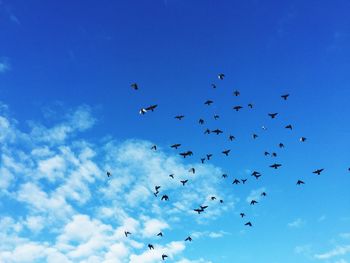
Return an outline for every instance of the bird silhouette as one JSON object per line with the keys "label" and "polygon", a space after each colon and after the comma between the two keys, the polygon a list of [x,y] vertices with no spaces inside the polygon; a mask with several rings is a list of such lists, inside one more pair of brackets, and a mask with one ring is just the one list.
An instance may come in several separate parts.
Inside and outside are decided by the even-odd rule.
{"label": "bird silhouette", "polygon": [[158,191],[161,187],[162,186],[157,186],[159,185],[155,186],[155,190]]}
{"label": "bird silhouette", "polygon": [[256,134],[254,134],[252,135],[253,139],[259,138],[258,137],[258,135]]}
{"label": "bird silhouette", "polygon": [[169,199],[170,198],[166,195],[163,195],[161,199],[162,200],[168,201]]}
{"label": "bird silhouette", "polygon": [[281,95],[281,99],[282,98],[285,100],[287,100],[289,96],[289,94],[288,94]]}
{"label": "bird silhouette", "polygon": [[151,251],[153,249],[154,251],[154,246],[152,244],[148,244],[148,247]]}
{"label": "bird silhouette", "polygon": [[173,179],[174,179],[174,174],[170,174],[169,177]]}
{"label": "bird silhouette", "polygon": [[232,142],[235,138],[235,136],[231,135],[229,137],[230,142],[231,140]]}
{"label": "bird silhouette", "polygon": [[248,226],[252,227],[252,223],[251,222],[247,222],[246,224],[245,222],[245,226]]}
{"label": "bird silhouette", "polygon": [[245,217],[245,213],[240,213],[241,218]]}
{"label": "bird silhouette", "polygon": [[212,132],[208,129],[206,129],[204,133],[205,134],[210,134]]}
{"label": "bird silhouette", "polygon": [[209,106],[214,102],[212,100],[208,100],[204,102],[204,104]]}
{"label": "bird silhouette", "polygon": [[266,156],[270,155],[270,153],[266,151],[264,153],[265,157]]}
{"label": "bird silhouette", "polygon": [[128,235],[132,234],[128,231],[125,231],[124,233],[127,238],[128,236]]}
{"label": "bird silhouette", "polygon": [[282,143],[278,143],[280,144],[278,145],[280,148],[284,148],[286,146]]}
{"label": "bird silhouette", "polygon": [[216,114],[212,117],[214,117],[214,120],[216,120],[220,118],[220,116]]}
{"label": "bird silhouette", "polygon": [[181,144],[174,144],[169,147],[173,148],[178,149],[179,146],[180,148]]}
{"label": "bird silhouette", "polygon": [[252,109],[253,108],[253,104],[251,102],[250,104],[249,102],[248,107]]}
{"label": "bird silhouette", "polygon": [[241,93],[237,90],[236,90],[232,93],[236,96],[239,96],[240,94]]}
{"label": "bird silhouette", "polygon": [[215,200],[217,198],[215,196],[211,196],[211,200]]}
{"label": "bird silhouette", "polygon": [[268,115],[273,119],[279,114],[277,113],[269,113]]}
{"label": "bird silhouette", "polygon": [[267,195],[266,192],[262,192],[261,195],[262,196],[266,197],[265,196]]}
{"label": "bird silhouette", "polygon": [[232,184],[240,184],[240,181],[237,179],[235,179]]}
{"label": "bird silhouette", "polygon": [[301,180],[298,180],[296,184],[298,185],[305,184],[305,182]]}
{"label": "bird silhouette", "polygon": [[234,106],[233,109],[237,111],[237,112],[244,107],[241,106],[239,105],[236,106]]}
{"label": "bird silhouette", "polygon": [[229,149],[222,151],[223,154],[227,156],[228,156],[231,150]]}
{"label": "bird silhouette", "polygon": [[227,178],[227,174],[222,174],[223,179],[224,178]]}
{"label": "bird silhouette", "polygon": [[223,134],[223,131],[219,129],[215,129],[215,130],[210,131],[214,133],[217,135],[221,134],[222,132]]}
{"label": "bird silhouette", "polygon": [[181,182],[183,186],[189,181],[187,180],[182,180],[179,182]]}
{"label": "bird silhouette", "polygon": [[153,112],[155,108],[157,108],[158,105],[156,104],[154,105],[152,105],[144,109],[147,111],[152,111]]}
{"label": "bird silhouette", "polygon": [[241,179],[242,183],[245,184],[247,180],[248,179]]}
{"label": "bird silhouette", "polygon": [[273,163],[275,164],[270,165],[269,167],[276,169],[277,169],[283,165],[279,164]]}
{"label": "bird silhouette", "polygon": [[209,159],[214,155],[212,154],[206,154],[207,160],[211,160]]}
{"label": "bird silhouette", "polygon": [[185,151],[187,152],[183,152],[179,154],[185,158],[188,156],[192,156],[193,154],[193,152],[191,151]]}
{"label": "bird silhouette", "polygon": [[204,164],[204,163],[206,159],[207,158],[202,158],[200,159],[202,164]]}
{"label": "bird silhouette", "polygon": [[194,169],[193,167],[189,169],[189,172],[195,174],[195,167]]}
{"label": "bird silhouette", "polygon": [[292,125],[288,124],[290,125],[285,126],[286,129],[288,129],[292,130],[293,129]]}
{"label": "bird silhouette", "polygon": [[312,172],[315,174],[320,175],[321,173],[324,169],[318,169]]}
{"label": "bird silhouette", "polygon": [[184,240],[187,241],[191,242],[192,240],[193,239],[189,236]]}
{"label": "bird silhouette", "polygon": [[216,89],[218,87],[214,84],[211,84],[212,88]]}
{"label": "bird silhouette", "polygon": [[186,116],[182,115],[178,115],[173,118],[180,120],[181,120]]}
{"label": "bird silhouette", "polygon": [[131,87],[132,88],[135,90],[138,90],[138,84],[137,83],[133,83],[130,85]]}
{"label": "bird silhouette", "polygon": [[108,171],[106,173],[108,178],[109,177],[113,175]]}
{"label": "bird silhouette", "polygon": [[218,79],[223,80],[225,76],[225,74],[221,73],[218,74]]}
{"label": "bird silhouette", "polygon": [[300,140],[300,142],[305,142],[307,139],[308,138],[302,137],[298,140]]}
{"label": "bird silhouette", "polygon": [[253,199],[250,203],[250,205],[254,205],[258,203],[258,201],[254,200]]}
{"label": "bird silhouette", "polygon": [[162,254],[162,260],[164,260],[169,257],[165,254]]}
{"label": "bird silhouette", "polygon": [[157,150],[157,146],[155,145],[154,144],[151,148],[151,150]]}
{"label": "bird silhouette", "polygon": [[204,120],[203,119],[199,119],[199,124],[203,125],[204,124]]}
{"label": "bird silhouette", "polygon": [[157,236],[162,237],[163,237],[163,233],[161,232],[160,231],[157,235]]}

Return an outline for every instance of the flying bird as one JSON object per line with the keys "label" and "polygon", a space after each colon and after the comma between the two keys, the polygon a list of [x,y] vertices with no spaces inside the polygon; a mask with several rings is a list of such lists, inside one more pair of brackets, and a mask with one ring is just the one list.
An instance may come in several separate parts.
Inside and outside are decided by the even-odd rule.
{"label": "flying bird", "polygon": [[169,199],[170,198],[166,195],[163,195],[161,199],[162,200],[168,201]]}
{"label": "flying bird", "polygon": [[193,154],[193,152],[191,151],[185,151],[187,152],[183,152],[179,154],[185,158],[188,156],[192,156]]}
{"label": "flying bird", "polygon": [[227,156],[229,155],[227,154],[229,154],[231,150],[229,149],[222,151],[223,154]]}
{"label": "flying bird", "polygon": [[193,167],[189,169],[189,172],[193,172],[191,173],[195,174],[195,167],[194,169]]}
{"label": "flying bird", "polygon": [[106,173],[108,177],[112,176],[112,175],[108,170]]}
{"label": "flying bird", "polygon": [[241,179],[242,183],[245,184],[245,182],[248,180],[246,179]]}
{"label": "flying bird", "polygon": [[300,142],[305,142],[307,139],[308,138],[302,137],[298,140],[300,140]]}
{"label": "flying bird", "polygon": [[211,100],[207,100],[207,102],[206,100],[204,104],[208,105],[209,106],[214,102]]}
{"label": "flying bird", "polygon": [[240,181],[237,179],[235,179],[232,184],[240,184]]}
{"label": "flying bird", "polygon": [[133,83],[130,85],[131,87],[132,88],[135,90],[138,90],[138,84],[137,83]]}
{"label": "flying bird", "polygon": [[232,93],[236,96],[239,96],[240,94],[241,93],[237,90]]}
{"label": "flying bird", "polygon": [[189,181],[187,180],[182,180],[179,182],[181,182],[183,186]]}
{"label": "flying bird", "polygon": [[296,184],[298,185],[305,184],[304,181],[300,180],[298,180]]}
{"label": "flying bird", "polygon": [[147,111],[152,111],[153,113],[154,109],[159,105],[152,105],[144,109]]}
{"label": "flying bird", "polygon": [[259,138],[258,137],[258,135],[256,134],[254,134],[252,135],[253,139]]}
{"label": "flying bird", "polygon": [[229,137],[230,142],[231,140],[232,142],[235,138],[235,136],[231,135]]}
{"label": "flying bird", "polygon": [[215,200],[217,198],[215,196],[211,196],[211,200]]}
{"label": "flying bird", "polygon": [[132,234],[128,231],[125,231],[124,233],[127,238],[128,236],[128,235]]}
{"label": "flying bird", "polygon": [[157,235],[157,236],[162,237],[163,237],[163,233],[161,232],[160,231]]}
{"label": "flying bird", "polygon": [[151,150],[157,150],[157,146],[155,145],[154,144],[151,148]]}
{"label": "flying bird", "polygon": [[283,165],[275,163],[269,166],[270,167],[276,169],[277,169]]}
{"label": "flying bird", "polygon": [[282,98],[285,100],[287,100],[289,96],[289,94],[288,94],[281,95],[281,99]]}
{"label": "flying bird", "polygon": [[245,217],[245,213],[240,213],[241,218]]}
{"label": "flying bird", "polygon": [[209,159],[214,155],[212,154],[206,154],[207,160],[211,160]]}
{"label": "flying bird", "polygon": [[258,203],[256,200],[252,200],[250,203],[250,205],[254,205]]}
{"label": "flying bird", "polygon": [[222,174],[223,179],[224,178],[227,178],[227,174]]}
{"label": "flying bird", "polygon": [[266,192],[263,192],[262,191],[261,196],[266,196],[267,195]]}
{"label": "flying bird", "polygon": [[154,246],[152,244],[148,244],[148,247],[151,251],[153,249],[154,251]]}
{"label": "flying bird", "polygon": [[211,84],[212,88],[216,89],[218,87],[214,84]]}
{"label": "flying bird", "polygon": [[169,177],[173,179],[174,179],[174,174],[170,174]]}
{"label": "flying bird", "polygon": [[202,158],[200,159],[202,164],[204,164],[204,163],[206,159],[207,158]]}
{"label": "flying bird", "polygon": [[206,129],[204,133],[205,134],[210,134],[212,132],[208,129]]}
{"label": "flying bird", "polygon": [[320,175],[321,173],[324,169],[318,169],[312,172],[315,174]]}
{"label": "flying bird", "polygon": [[269,113],[268,115],[273,119],[279,114],[277,113]]}
{"label": "flying bird", "polygon": [[252,223],[251,222],[247,222],[246,224],[245,222],[245,226],[248,226],[252,227]]}
{"label": "flying bird", "polygon": [[203,119],[199,119],[199,124],[203,125],[204,124],[204,120]]}
{"label": "flying bird", "polygon": [[217,135],[221,134],[222,132],[223,134],[223,131],[219,129],[214,130],[210,131],[214,133]]}
{"label": "flying bird", "polygon": [[283,143],[279,143],[279,147],[282,148],[286,147],[285,146]]}
{"label": "flying bird", "polygon": [[253,104],[249,103],[248,106],[248,107],[252,109],[253,108]]}
{"label": "flying bird", "polygon": [[233,109],[237,111],[238,111],[243,108],[242,106],[238,105],[236,106],[234,106]]}
{"label": "flying bird", "polygon": [[288,124],[290,125],[285,126],[286,129],[288,129],[292,130],[292,128],[293,130],[292,125]]}
{"label": "flying bird", "polygon": [[174,117],[175,119],[182,120],[183,117],[184,119],[184,115],[178,115]]}
{"label": "flying bird", "polygon": [[178,149],[179,146],[180,148],[181,144],[174,144],[169,147],[173,148]]}
{"label": "flying bird", "polygon": [[218,79],[223,80],[225,76],[223,73],[219,73],[221,74],[218,74]]}
{"label": "flying bird", "polygon": [[192,240],[193,239],[189,236],[184,240],[187,241],[191,242]]}
{"label": "flying bird", "polygon": [[220,116],[216,114],[212,117],[214,117],[214,120],[216,120],[220,118]]}
{"label": "flying bird", "polygon": [[162,260],[165,260],[168,256],[166,254],[162,254]]}

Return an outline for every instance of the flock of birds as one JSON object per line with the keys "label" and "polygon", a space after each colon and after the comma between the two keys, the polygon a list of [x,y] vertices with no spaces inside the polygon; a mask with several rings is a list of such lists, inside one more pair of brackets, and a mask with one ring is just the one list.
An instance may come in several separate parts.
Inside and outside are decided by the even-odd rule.
{"label": "flock of birds", "polygon": [[[154,104],[140,109],[138,114],[144,115],[153,112],[157,109],[158,105]],[[224,132],[220,129],[215,129],[213,130],[206,128],[203,134],[212,134],[219,135]],[[204,213],[208,206],[208,205],[202,205],[192,210],[198,214]],[[179,155],[185,158],[193,155],[193,151],[189,150],[180,152]],[[246,183],[248,178],[240,179],[235,178],[232,183],[236,185]],[[213,155],[210,153],[200,159],[202,164],[210,160]],[[157,197],[160,193],[161,186],[157,184],[154,188],[154,196]],[[258,179],[263,175],[258,171],[252,171],[251,176]],[[278,169],[283,165],[280,163],[272,163],[269,167],[273,169]],[[313,174],[320,175],[324,170],[324,168],[319,168],[312,171]],[[265,151],[264,154],[266,156],[277,157],[277,153]],[[163,193],[159,200],[163,201],[169,201],[169,196]],[[271,119],[275,119],[279,113],[277,112],[268,113],[268,115]],[[291,94],[282,94],[280,98],[286,102]],[[181,143],[176,143],[170,146],[170,147],[177,150],[181,147]],[[241,105],[235,105],[232,109],[238,112],[244,107]],[[222,151],[222,155],[228,156],[232,150],[226,149]],[[298,179],[295,185],[300,186],[305,184],[304,180]],[[217,76],[220,81],[224,80],[226,74],[220,73]],[[180,121],[186,116],[177,114],[174,118]],[[137,83],[132,83],[131,88],[137,91],[139,87]],[[209,107],[214,102],[211,100],[207,100],[203,103]],[[243,224],[248,227],[252,227],[253,225],[251,221],[247,221]],[[299,141],[304,144],[308,139],[305,137],[300,137]],[[240,96],[240,92],[236,89],[232,94],[237,97]],[[227,139],[234,142],[235,136],[230,134]],[[188,179],[182,180],[179,182],[184,186],[188,183]],[[250,201],[250,205],[254,205],[258,203],[258,201],[254,199]],[[189,173],[195,174],[196,170],[193,167],[189,169]],[[293,130],[293,126],[289,124],[284,127],[286,129]],[[204,125],[205,121],[202,119],[198,120],[199,125]],[[124,231],[125,238],[132,234],[128,231]],[[257,139],[259,135],[255,133],[251,135],[253,139]],[[161,257],[163,261],[169,256],[163,253]],[[183,240],[191,242],[192,240],[190,235]],[[239,217],[245,218],[247,214],[241,212]],[[154,250],[154,245],[148,244],[149,250]],[[150,150],[157,151],[157,146],[153,145]],[[213,201],[217,199],[216,196],[211,196],[209,200]],[[262,192],[260,197],[266,197],[268,193]],[[251,103],[246,106],[251,109],[255,106]],[[282,143],[279,143],[278,147],[283,148],[286,146]],[[107,176],[111,178],[112,173],[107,170]],[[213,89],[217,88],[217,84],[210,84]],[[174,179],[175,174],[170,174],[168,178]],[[156,236],[163,237],[163,233],[159,232]],[[219,119],[220,115],[214,115],[215,120]],[[224,179],[228,177],[226,173],[222,175]],[[262,130],[266,130],[266,126],[262,126]],[[221,198],[218,202],[222,203],[224,202]],[[350,171],[349,167],[347,171]]]}

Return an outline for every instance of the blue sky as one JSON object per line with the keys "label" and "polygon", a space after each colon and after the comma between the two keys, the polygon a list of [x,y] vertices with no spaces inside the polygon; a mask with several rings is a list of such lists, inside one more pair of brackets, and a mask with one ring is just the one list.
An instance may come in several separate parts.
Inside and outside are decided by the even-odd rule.
{"label": "blue sky", "polygon": [[[349,1],[342,0],[328,1],[193,1],[171,0],[135,1],[74,1],[68,4],[64,2],[0,0],[0,262],[160,262],[162,252],[169,255],[169,262],[272,262],[309,262],[350,263],[350,179],[349,100],[350,36]],[[161,185],[161,194],[169,194],[170,202],[162,202],[151,194],[155,185]],[[138,114],[139,108],[158,103],[157,109],[142,116]],[[203,135],[206,127],[225,131],[222,135]],[[184,159],[179,156],[180,149],[194,151],[193,157]],[[199,216],[191,210],[203,204],[210,206]],[[249,178],[245,185],[231,185],[233,178]],[[264,174],[258,181],[249,175],[254,169]],[[200,158],[213,152],[212,161],[201,164]],[[264,151],[277,152],[277,158],[265,157]],[[275,162],[283,164],[277,171],[268,167]],[[175,143],[183,144],[177,152],[168,146]],[[311,172],[320,168],[326,169],[319,177]],[[135,91],[129,87],[132,82],[138,82],[139,90]],[[209,199],[213,195],[224,200],[223,204]],[[255,198],[260,200],[256,206],[250,206],[248,202]],[[239,113],[231,109],[236,105],[245,106]],[[286,102],[279,97],[286,92],[291,94]],[[231,154],[227,158],[220,152],[231,148]],[[307,184],[298,187],[294,184],[300,178]],[[154,243],[155,251],[148,251],[147,243]],[[278,112],[276,119],[270,119],[267,113]],[[189,234],[193,237],[193,243],[183,242]],[[175,120],[174,115],[186,115],[182,121]],[[232,133],[237,139],[230,143],[227,136]],[[195,176],[187,172],[191,167],[197,168]],[[217,73],[225,73],[225,80],[218,80]],[[180,184],[181,179],[190,179],[186,187]],[[203,105],[208,98],[215,102],[210,106]],[[288,124],[293,124],[293,132],[283,128]],[[205,126],[198,125],[198,118],[205,119]],[[254,223],[251,229],[243,225],[248,221]],[[242,93],[239,97],[232,96],[235,89]],[[247,218],[240,219],[239,212],[246,212]],[[158,146],[157,152],[149,149],[154,143]],[[106,177],[106,170],[113,172],[111,179]],[[280,141],[286,145],[285,149],[277,148]],[[305,143],[298,142],[301,136],[308,138]],[[125,229],[133,233],[125,239]],[[254,109],[246,108],[248,103],[254,103]],[[164,238],[154,236],[163,230]],[[251,137],[253,133],[260,135],[255,141]],[[176,174],[174,181],[167,176],[172,173]],[[260,198],[261,191],[268,193],[266,197]],[[214,114],[220,115],[219,121],[212,118]],[[223,173],[229,174],[227,179],[220,178]]]}

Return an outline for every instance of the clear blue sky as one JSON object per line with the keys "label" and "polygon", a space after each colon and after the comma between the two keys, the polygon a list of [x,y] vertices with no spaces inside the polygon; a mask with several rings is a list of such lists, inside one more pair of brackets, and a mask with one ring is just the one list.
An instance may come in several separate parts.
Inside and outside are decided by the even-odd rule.
{"label": "clear blue sky", "polygon": [[[0,174],[0,261],[7,262],[97,262],[159,262],[159,256],[152,260],[152,254],[144,254],[150,242],[158,246],[153,253],[164,251],[170,255],[169,262],[287,262],[322,262],[343,263],[350,262],[350,139],[350,73],[350,2],[345,0],[325,1],[204,1],[164,0],[142,1],[16,1],[0,0],[0,137],[1,147]],[[158,181],[169,193],[170,201],[165,205],[152,195],[153,187]],[[209,203],[207,215],[195,215],[182,208],[187,205]],[[194,157],[183,160],[168,145],[182,143],[181,150],[192,149]],[[190,178],[188,189],[171,181],[166,176],[178,170],[179,178]],[[252,208],[246,200],[254,192],[266,191],[268,195]],[[222,206],[210,203],[206,197],[214,192],[226,201]],[[138,114],[139,108],[158,103],[156,110],[143,116]],[[202,134],[205,127],[222,129],[225,133],[219,136]],[[168,234],[165,239],[154,239],[153,231],[157,226]],[[200,158],[207,153],[215,154],[207,165],[200,165]],[[232,179],[247,177],[247,185],[232,186]],[[79,227],[84,225],[89,229],[98,228],[94,232],[81,237]],[[128,227],[134,232],[128,241],[123,238],[123,230]],[[256,181],[249,173],[254,170],[262,172],[262,178]],[[265,150],[279,154],[276,159],[262,155]],[[181,242],[190,233],[195,237],[191,244]],[[275,162],[284,164],[278,171],[268,168]],[[192,165],[199,169],[196,175],[186,174]],[[318,168],[326,169],[319,177],[311,172]],[[129,87],[132,82],[138,82],[139,90],[135,91]],[[272,120],[266,114],[278,111],[277,119]],[[231,109],[236,105],[245,106],[239,113]],[[286,102],[279,97],[286,92],[291,94]],[[307,183],[299,188],[295,184],[299,178]],[[236,135],[237,141],[228,142],[228,134]],[[156,153],[148,150],[153,143],[159,147]],[[231,148],[230,156],[224,157],[220,152]],[[112,170],[112,179],[107,180],[105,170]],[[209,107],[203,104],[208,98],[215,102]],[[286,124],[293,124],[293,132],[283,128]],[[175,120],[174,115],[186,115],[182,121]],[[218,80],[217,73],[225,73],[225,80]],[[243,224],[251,220],[254,226],[248,229]],[[238,98],[232,95],[234,89],[242,92]],[[201,117],[207,122],[202,127],[197,123]],[[286,145],[285,150],[277,148],[280,141]],[[230,176],[226,180],[219,178],[223,172]],[[304,144],[298,141],[301,136],[308,138]],[[85,254],[84,243],[93,254]],[[243,210],[248,220],[238,217]],[[253,133],[260,135],[255,141],[250,137]],[[213,114],[219,114],[221,119],[214,121]],[[254,109],[247,109],[248,103],[254,103]],[[211,83],[216,83],[218,89],[212,89]],[[102,237],[93,236],[102,231]]]}

